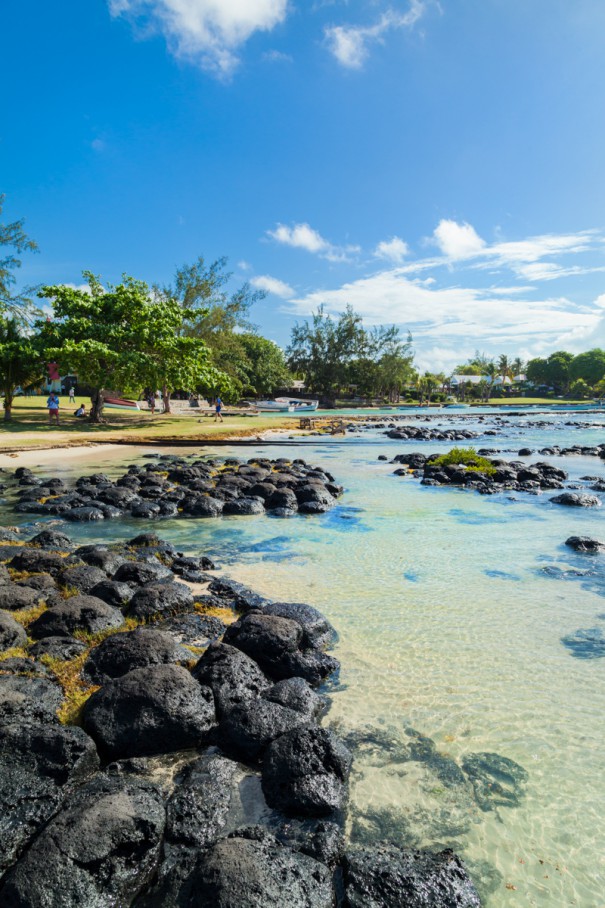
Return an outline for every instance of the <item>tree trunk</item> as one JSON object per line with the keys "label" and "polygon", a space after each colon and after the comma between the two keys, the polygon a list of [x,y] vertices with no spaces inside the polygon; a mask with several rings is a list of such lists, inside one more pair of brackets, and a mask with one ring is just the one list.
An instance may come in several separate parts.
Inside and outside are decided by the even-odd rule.
{"label": "tree trunk", "polygon": [[104,421],[103,417],[104,401],[105,403],[104,394],[104,389],[95,389],[91,398],[92,404],[89,418],[92,423],[100,423]]}
{"label": "tree trunk", "polygon": [[164,413],[167,414],[171,413],[170,404],[170,393],[167,386],[163,384],[162,389],[162,399],[163,403]]}
{"label": "tree trunk", "polygon": [[12,412],[13,394],[11,390],[5,389],[4,404],[4,421],[10,421],[12,418]]}

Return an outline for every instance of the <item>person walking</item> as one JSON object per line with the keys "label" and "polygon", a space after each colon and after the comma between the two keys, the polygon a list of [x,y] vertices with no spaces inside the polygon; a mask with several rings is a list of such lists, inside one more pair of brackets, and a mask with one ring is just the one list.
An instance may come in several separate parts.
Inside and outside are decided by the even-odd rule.
{"label": "person walking", "polygon": [[47,401],[47,405],[49,416],[49,424],[53,424],[53,419],[59,426],[59,416],[60,400],[55,392],[51,392]]}
{"label": "person walking", "polygon": [[75,390],[73,386],[71,386],[69,390],[69,401],[71,405],[74,402],[75,398]]}
{"label": "person walking", "polygon": [[222,408],[222,401],[220,397],[217,396],[215,406],[215,422],[219,420],[222,422],[224,421],[221,414]]}
{"label": "person walking", "polygon": [[155,403],[156,405],[155,395],[152,393],[150,393],[147,400],[150,411],[153,416],[155,412]]}

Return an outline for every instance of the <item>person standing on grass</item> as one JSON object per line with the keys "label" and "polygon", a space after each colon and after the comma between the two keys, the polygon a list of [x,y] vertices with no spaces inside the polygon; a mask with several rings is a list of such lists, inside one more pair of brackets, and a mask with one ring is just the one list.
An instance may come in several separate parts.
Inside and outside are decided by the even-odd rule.
{"label": "person standing on grass", "polygon": [[59,414],[60,402],[56,392],[51,392],[47,401],[47,405],[49,416],[49,424],[53,424],[53,418],[58,426],[59,424]]}
{"label": "person standing on grass", "polygon": [[222,422],[224,421],[221,414],[222,406],[222,401],[220,397],[217,397],[215,405],[215,422],[219,420]]}
{"label": "person standing on grass", "polygon": [[71,405],[74,402],[75,398],[75,390],[73,386],[69,388],[69,401]]}
{"label": "person standing on grass", "polygon": [[155,395],[152,393],[150,393],[147,402],[152,415],[154,415],[156,402],[155,399]]}

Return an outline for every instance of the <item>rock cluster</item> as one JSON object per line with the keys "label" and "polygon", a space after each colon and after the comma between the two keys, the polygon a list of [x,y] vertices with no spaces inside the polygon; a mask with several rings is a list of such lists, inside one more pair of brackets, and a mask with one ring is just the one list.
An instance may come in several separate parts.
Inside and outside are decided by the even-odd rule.
{"label": "rock cluster", "polygon": [[407,425],[402,427],[392,428],[385,432],[386,436],[392,439],[403,440],[430,441],[465,441],[479,437],[479,433],[473,431],[468,429],[453,429],[442,430],[434,428]]}
{"label": "rock cluster", "polygon": [[[388,846],[363,850],[347,848],[343,834],[352,754],[332,732],[318,723],[327,710],[326,696],[316,689],[339,667],[327,650],[337,635],[325,617],[307,604],[272,602],[236,583],[205,574],[214,567],[209,559],[187,557],[153,534],[143,534],[123,544],[74,546],[66,535],[48,529],[27,542],[8,536],[1,547],[0,672],[0,904],[9,908],[65,908],[119,905],[146,908],[327,908],[373,904],[377,908],[476,908],[479,898],[460,861],[448,851],[435,855]],[[197,595],[180,578],[189,574],[209,580],[208,590]],[[45,583],[26,584],[42,576]]]}
{"label": "rock cluster", "polygon": [[19,467],[13,476],[18,485],[16,511],[21,513],[60,517],[72,521],[96,521],[124,516],[144,519],[193,518],[213,518],[232,515],[257,515],[267,513],[277,517],[289,517],[298,513],[308,515],[326,513],[344,491],[331,474],[302,460],[256,458],[244,463],[234,458],[224,460],[183,458],[172,455],[163,455],[144,466],[132,465],[124,475],[114,481],[102,473],[80,477],[71,489],[60,479],[44,480],[36,477],[29,468]]}

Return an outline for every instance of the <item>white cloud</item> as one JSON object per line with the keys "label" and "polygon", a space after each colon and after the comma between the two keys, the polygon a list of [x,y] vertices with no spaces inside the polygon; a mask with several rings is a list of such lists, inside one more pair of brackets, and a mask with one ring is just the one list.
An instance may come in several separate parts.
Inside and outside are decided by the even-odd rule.
{"label": "white cloud", "polygon": [[244,260],[240,260],[237,264],[237,268],[240,270],[245,271],[251,270],[252,266],[248,262]]}
{"label": "white cloud", "polygon": [[375,257],[386,260],[394,264],[400,264],[409,253],[409,246],[400,238],[395,236],[387,241],[381,241],[377,246],[374,252]]}
{"label": "white cloud", "polygon": [[413,27],[426,11],[426,0],[411,0],[410,7],[406,13],[397,13],[392,10],[385,12],[381,17],[378,22],[371,26],[331,26],[326,28],[324,33],[327,46],[329,50],[338,62],[346,68],[355,69],[360,69],[368,56],[371,43],[382,43],[387,32],[397,29]]}
{"label": "white cloud", "polygon": [[486,244],[471,225],[465,222],[461,224],[449,219],[442,219],[435,230],[433,236],[434,240],[444,255],[450,259],[457,260],[475,256],[482,252]]}
{"label": "white cloud", "polygon": [[295,248],[303,249],[313,254],[317,254],[331,262],[345,262],[350,261],[350,256],[361,252],[360,247],[356,245],[337,246],[329,242],[316,230],[306,223],[290,225],[278,224],[275,230],[267,231],[267,235],[279,243]]}
{"label": "white cloud", "polygon": [[280,223],[274,231],[268,231],[269,235],[278,242],[296,248],[301,248],[313,253],[318,253],[327,249],[330,244],[315,230],[306,223],[302,223],[289,227]]}
{"label": "white cloud", "polygon": [[579,306],[563,296],[538,300],[498,292],[498,288],[472,288],[461,286],[438,287],[410,279],[401,268],[396,268],[343,284],[335,289],[314,291],[291,302],[297,315],[308,315],[322,303],[330,313],[340,313],[348,303],[370,324],[397,324],[412,331],[417,345],[425,350],[432,342],[441,347],[451,347],[453,358],[463,359],[477,346],[499,353],[508,346],[517,350],[521,344],[530,349],[542,344],[553,350],[565,344],[572,347],[596,331],[603,319],[603,308]]}
{"label": "white cloud", "polygon": [[223,78],[230,76],[238,63],[238,50],[255,32],[271,30],[286,19],[289,0],[108,0],[111,15],[115,17],[123,16],[144,27],[146,31],[159,32],[165,36],[170,51],[176,56],[194,61]]}
{"label": "white cloud", "polygon": [[254,276],[249,282],[258,289],[267,291],[269,293],[285,299],[290,298],[294,295],[294,291],[290,285],[280,280],[269,275]]}

